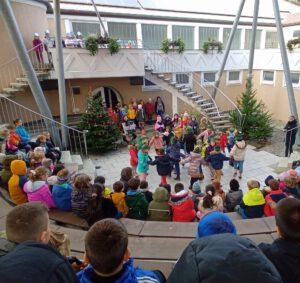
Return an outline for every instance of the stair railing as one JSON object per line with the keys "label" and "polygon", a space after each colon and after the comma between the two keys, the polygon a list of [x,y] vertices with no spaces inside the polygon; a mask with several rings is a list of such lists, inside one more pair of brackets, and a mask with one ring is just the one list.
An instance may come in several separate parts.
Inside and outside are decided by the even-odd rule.
{"label": "stair railing", "polygon": [[5,96],[0,94],[0,124],[13,124],[13,121],[17,118],[21,118],[25,127],[28,131],[32,138],[36,138],[37,136],[47,132],[53,133],[58,132],[61,137],[61,127],[65,128],[67,132],[68,142],[68,146],[64,147],[61,142],[61,138],[59,139],[56,142],[60,149],[65,150],[70,150],[71,153],[76,153],[84,155],[87,155],[87,144],[86,137],[87,131],[81,131],[73,127],[68,126],[47,117],[42,114],[35,111]]}

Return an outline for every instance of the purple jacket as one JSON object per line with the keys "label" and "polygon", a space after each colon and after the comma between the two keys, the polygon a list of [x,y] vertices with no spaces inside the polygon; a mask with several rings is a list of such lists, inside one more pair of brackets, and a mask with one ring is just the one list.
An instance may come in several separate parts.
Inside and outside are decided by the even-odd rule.
{"label": "purple jacket", "polygon": [[50,191],[48,186],[45,181],[39,181],[31,182],[33,181],[29,181],[27,182],[26,182],[23,188],[23,189],[27,194],[28,200],[29,202],[34,201],[39,201],[43,203],[49,208],[55,207],[55,205]]}

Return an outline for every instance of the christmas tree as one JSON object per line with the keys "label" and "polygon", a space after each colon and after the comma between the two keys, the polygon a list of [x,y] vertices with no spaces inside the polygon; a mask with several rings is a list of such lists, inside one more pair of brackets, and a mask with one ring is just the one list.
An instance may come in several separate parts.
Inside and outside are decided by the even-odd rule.
{"label": "christmas tree", "polygon": [[89,151],[96,152],[100,152],[102,153],[117,148],[117,141],[119,141],[121,137],[120,131],[116,123],[112,119],[109,115],[107,109],[104,105],[103,100],[101,96],[97,97],[91,96],[88,99],[86,113],[82,115],[79,127],[82,130],[87,130],[87,146]]}
{"label": "christmas tree", "polygon": [[230,119],[234,126],[241,131],[242,131],[246,139],[258,141],[264,141],[271,137],[273,133],[273,129],[272,125],[271,114],[265,110],[266,108],[262,101],[258,101],[256,98],[256,92],[252,88],[252,84],[250,79],[248,78],[245,92],[243,92],[241,97],[237,100],[237,104],[238,108],[242,114],[242,118],[240,114],[237,110],[230,112]]}

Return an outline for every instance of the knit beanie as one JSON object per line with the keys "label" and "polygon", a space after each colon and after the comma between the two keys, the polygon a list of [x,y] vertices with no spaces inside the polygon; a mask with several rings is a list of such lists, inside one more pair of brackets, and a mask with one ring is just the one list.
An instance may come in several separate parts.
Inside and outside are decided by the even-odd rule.
{"label": "knit beanie", "polygon": [[195,182],[194,183],[192,186],[192,192],[196,194],[200,194],[201,192],[201,185],[199,180]]}
{"label": "knit beanie", "polygon": [[212,235],[219,234],[228,233],[237,234],[236,228],[231,220],[228,216],[223,213],[215,211],[207,214],[201,219],[198,225],[198,228],[196,237],[199,238]]}

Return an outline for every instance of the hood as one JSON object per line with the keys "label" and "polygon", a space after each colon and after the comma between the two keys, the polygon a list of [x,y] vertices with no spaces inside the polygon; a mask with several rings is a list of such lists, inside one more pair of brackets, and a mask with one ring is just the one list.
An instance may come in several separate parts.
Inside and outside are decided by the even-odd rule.
{"label": "hood", "polygon": [[153,200],[157,202],[167,202],[169,199],[168,191],[164,188],[158,187],[160,188],[157,188],[153,194]]}
{"label": "hood", "polygon": [[52,185],[58,184],[58,178],[55,174],[54,176],[51,176],[47,178],[47,182],[48,184],[54,186]]}
{"label": "hood", "polygon": [[246,144],[244,140],[240,141],[238,141],[236,142],[236,146],[240,149],[244,149],[246,146]]}
{"label": "hood", "polygon": [[175,194],[171,194],[170,204],[173,205],[180,205],[189,198],[189,194],[188,191],[184,190],[181,191]]}
{"label": "hood", "polygon": [[11,167],[11,162],[18,159],[19,158],[15,155],[8,155],[4,157],[3,160],[3,168],[9,171],[11,170],[10,165]]}
{"label": "hood", "polygon": [[21,176],[19,175],[26,175],[27,171],[26,164],[23,160],[15,160],[11,162],[11,170],[13,174]]}
{"label": "hood", "polygon": [[249,191],[244,195],[243,200],[245,204],[245,205],[250,206],[263,205],[265,204],[265,200],[262,193],[261,192],[258,188],[254,188]]}
{"label": "hood", "polygon": [[26,191],[28,193],[32,193],[37,191],[47,183],[44,181],[39,181],[31,182],[33,181],[28,181],[26,185],[25,187],[24,185],[24,191]]}

